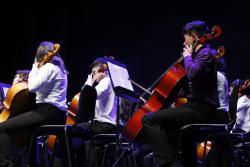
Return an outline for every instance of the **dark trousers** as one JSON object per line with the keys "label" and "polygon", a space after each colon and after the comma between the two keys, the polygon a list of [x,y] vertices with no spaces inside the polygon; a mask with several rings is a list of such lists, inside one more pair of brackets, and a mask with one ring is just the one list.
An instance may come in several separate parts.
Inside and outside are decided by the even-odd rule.
{"label": "dark trousers", "polygon": [[[49,125],[58,124],[65,124],[66,122],[66,112],[60,110],[54,106],[46,103],[42,103],[40,104],[36,104],[35,108],[34,106],[34,111],[30,111],[20,115],[16,116],[5,121],[1,123],[0,124],[0,156],[1,166],[6,166],[11,163],[14,163],[14,156],[12,143],[10,139],[10,135],[19,133],[24,132],[30,132],[34,130],[36,128],[42,125],[51,124]],[[37,161],[38,156],[37,151],[33,150],[34,154],[31,155],[37,155],[31,158],[30,162],[35,163],[35,161]],[[29,142],[27,142],[27,146],[29,146]],[[36,144],[35,142],[34,145]]]}
{"label": "dark trousers", "polygon": [[139,148],[137,148],[134,152],[135,157],[137,166],[140,167],[144,166],[144,156],[145,156],[152,152],[151,146],[149,144],[145,144]]}
{"label": "dark trousers", "polygon": [[[188,124],[199,123],[206,123],[210,122],[215,111],[215,107],[209,104],[193,99],[188,99],[188,103],[182,107],[163,109],[155,112],[149,113],[144,116],[141,121],[149,143],[151,145],[154,156],[157,164],[161,165],[177,160],[177,153],[172,142],[174,138],[173,136],[179,136],[177,135],[171,135],[172,133],[177,131],[181,127]],[[195,143],[191,143],[183,148],[182,157],[184,157],[184,161],[187,165],[185,166],[196,166],[197,159],[196,148]],[[186,158],[189,162],[185,162]],[[190,151],[184,151],[188,149]]]}
{"label": "dark trousers", "polygon": [[[101,154],[102,149],[103,151],[103,146],[108,142],[106,141],[99,141],[99,140],[94,142],[95,150],[95,156],[93,153],[94,150],[91,147],[90,135],[84,135],[83,138],[85,142],[82,142],[81,146],[77,148],[75,153],[73,154],[76,154],[76,162],[78,167],[83,167],[87,166],[85,164],[87,161],[89,167],[93,167],[95,162],[97,162],[96,160],[98,159],[98,165],[96,166],[100,166]],[[104,122],[94,121],[92,128],[93,135],[102,134],[111,134],[116,133],[116,126],[109,123]],[[79,138],[71,138],[73,145],[77,142],[79,143]],[[77,124],[80,125],[84,127],[89,127],[90,124],[88,123],[81,123]],[[73,149],[73,146],[70,147]],[[74,159],[73,162],[75,165]]]}

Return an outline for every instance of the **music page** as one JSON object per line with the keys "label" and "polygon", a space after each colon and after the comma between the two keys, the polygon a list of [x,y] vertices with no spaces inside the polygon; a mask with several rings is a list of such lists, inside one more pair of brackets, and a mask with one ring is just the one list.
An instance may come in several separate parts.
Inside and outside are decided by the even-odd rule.
{"label": "music page", "polygon": [[4,88],[6,87],[3,88],[4,94],[5,98],[7,94],[7,93],[9,89],[10,88]]}
{"label": "music page", "polygon": [[107,62],[108,64],[109,69],[110,73],[114,86],[115,87],[120,86],[129,90],[134,91],[131,83],[128,79],[129,79],[129,77],[127,69],[124,68],[114,64],[110,62]]}

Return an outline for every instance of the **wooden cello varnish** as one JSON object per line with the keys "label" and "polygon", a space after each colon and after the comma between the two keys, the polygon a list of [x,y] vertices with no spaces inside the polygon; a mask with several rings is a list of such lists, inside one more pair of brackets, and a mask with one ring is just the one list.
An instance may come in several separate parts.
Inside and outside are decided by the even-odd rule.
{"label": "wooden cello varnish", "polygon": [[2,103],[6,106],[0,115],[0,123],[8,119],[9,118],[13,117],[22,113],[25,112],[28,106],[29,92],[28,84],[26,82],[20,83],[12,86],[7,93],[5,101]]}

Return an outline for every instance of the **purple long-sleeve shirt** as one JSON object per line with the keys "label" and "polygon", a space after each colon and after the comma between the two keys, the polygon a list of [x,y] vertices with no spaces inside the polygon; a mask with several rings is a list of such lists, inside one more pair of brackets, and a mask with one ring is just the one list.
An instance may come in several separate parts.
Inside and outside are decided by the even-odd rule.
{"label": "purple long-sleeve shirt", "polygon": [[189,84],[187,89],[186,90],[186,97],[189,98],[194,98],[212,104],[217,107],[218,105],[218,97],[217,76],[217,71],[216,60],[214,55],[211,51],[209,45],[205,45],[207,46],[203,47],[196,52],[193,53],[192,56],[186,56],[184,59],[184,64],[188,79],[189,79]]}

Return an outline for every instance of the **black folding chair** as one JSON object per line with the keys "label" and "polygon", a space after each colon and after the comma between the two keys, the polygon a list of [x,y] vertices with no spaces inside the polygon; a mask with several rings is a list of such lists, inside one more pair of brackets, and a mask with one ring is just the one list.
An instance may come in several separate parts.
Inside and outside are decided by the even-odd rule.
{"label": "black folding chair", "polygon": [[[177,153],[179,156],[181,145],[183,145],[186,138],[187,139],[196,142],[201,142],[205,141],[205,143],[204,148],[205,148],[206,148],[207,144],[207,141],[217,141],[221,142],[225,140],[227,140],[229,147],[229,148],[234,165],[234,166],[238,167],[237,159],[234,154],[234,148],[231,140],[230,133],[236,121],[237,104],[238,96],[239,84],[239,80],[237,80],[234,86],[229,103],[229,110],[230,116],[232,120],[230,123],[226,124],[192,124],[186,125],[181,128],[180,129],[180,134],[178,144]],[[203,156],[202,166],[206,165],[204,164],[206,149],[205,149],[204,149]]]}
{"label": "black folding chair", "polygon": [[[41,126],[34,130],[31,140],[28,152],[25,166],[27,167],[29,162],[30,152],[32,148],[32,143],[36,140],[37,136],[50,135],[57,135],[55,136],[62,135],[62,139],[65,143],[67,152],[68,165],[69,167],[76,166],[72,164],[72,162],[70,148],[69,137],[75,136],[84,138],[85,135],[90,135],[92,143],[93,141],[93,137],[91,129],[94,116],[96,100],[97,95],[96,90],[94,87],[88,85],[84,85],[81,90],[80,97],[79,95],[78,109],[76,117],[76,120],[74,124],[62,125],[45,125]],[[87,128],[77,125],[80,122],[88,122],[91,121],[90,126]],[[48,164],[45,165],[48,166]]]}

